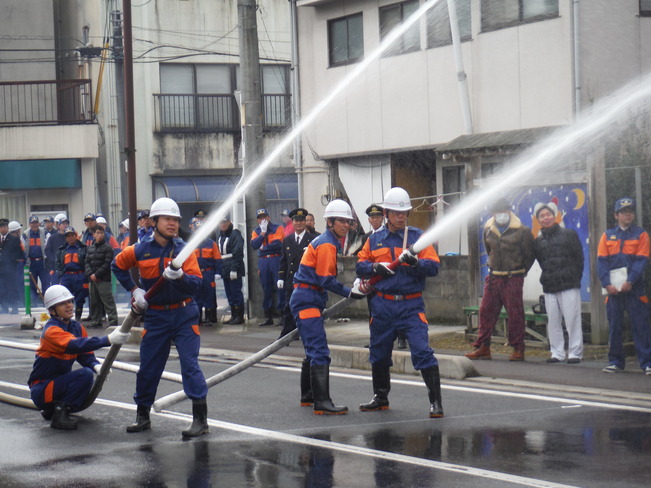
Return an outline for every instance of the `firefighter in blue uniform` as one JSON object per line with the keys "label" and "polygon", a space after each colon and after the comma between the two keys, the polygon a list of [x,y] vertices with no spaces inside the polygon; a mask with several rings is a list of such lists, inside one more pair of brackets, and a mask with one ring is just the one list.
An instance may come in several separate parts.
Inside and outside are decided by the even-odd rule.
{"label": "firefighter in blue uniform", "polygon": [[[127,432],[141,432],[151,427],[150,412],[173,340],[179,355],[184,392],[193,401],[193,421],[190,427],[181,433],[185,437],[194,437],[208,433],[207,410],[207,384],[198,362],[200,344],[198,307],[193,298],[200,289],[202,277],[194,252],[189,255],[179,270],[169,266],[186,244],[178,236],[181,217],[179,208],[175,201],[165,197],[157,200],[152,204],[149,215],[153,222],[153,234],[134,245],[129,246],[115,257],[112,268],[117,279],[132,295],[134,311],[144,314],[144,331],[140,347],[140,368],[137,376],[134,400],[137,405],[137,414],[135,423],[127,427]],[[162,275],[165,280],[159,292],[147,300],[144,295],[158,280]],[[142,288],[138,287],[128,271],[135,266],[139,269]]]}
{"label": "firefighter in blue uniform", "polygon": [[66,240],[64,233],[65,229],[69,227],[69,220],[65,214],[60,213],[55,216],[54,221],[56,228],[56,230],[47,237],[45,248],[45,260],[46,268],[50,276],[49,285],[59,284],[59,277],[56,270],[56,261],[58,250],[61,246],[65,244]]}
{"label": "firefighter in blue uniform", "polygon": [[[217,324],[217,308],[215,275],[221,275],[221,255],[215,241],[208,237],[201,243],[197,247],[194,252],[196,256],[203,278],[201,287],[198,293],[195,297],[199,309],[200,325],[210,325]],[[195,231],[203,224],[202,220],[194,218],[191,222],[191,230]],[[205,311],[205,319],[201,320],[203,308]]]}
{"label": "firefighter in blue uniform", "polygon": [[66,243],[61,246],[57,252],[56,265],[56,271],[59,278],[59,283],[67,288],[75,296],[75,318],[78,322],[81,318],[85,299],[88,295],[88,283],[84,274],[85,268],[85,260],[87,248],[85,244],[78,239],[76,231],[73,227],[67,227],[64,232]]}
{"label": "firefighter in blue uniform", "polygon": [[[330,397],[329,386],[329,365],[331,360],[329,352],[322,314],[327,302],[327,290],[342,296],[361,299],[366,295],[357,284],[352,289],[337,281],[337,254],[341,252],[341,239],[346,236],[353,216],[350,206],[344,200],[333,200],[327,206],[324,214],[327,224],[327,230],[312,241],[303,255],[302,259],[293,281],[294,290],[290,299],[290,306],[305,349],[306,358],[309,362],[309,368],[303,368],[301,386],[301,406],[307,406],[313,403],[313,407],[315,415],[339,415],[348,413],[348,407],[334,405]],[[306,391],[303,379],[309,374],[311,391]]]}
{"label": "firefighter in blue uniform", "polygon": [[258,326],[269,326],[274,325],[273,318],[276,311],[276,291],[278,275],[284,235],[284,230],[282,226],[270,222],[270,218],[266,209],[262,208],[257,210],[256,214],[258,225],[252,233],[250,244],[253,249],[258,251],[258,271],[264,294],[263,305],[265,320]]}
{"label": "firefighter in blue uniform", "polygon": [[[124,333],[118,328],[107,336],[89,337],[83,325],[72,318],[74,314],[74,297],[64,285],[53,285],[44,293],[44,303],[51,317],[43,328],[32,371],[28,381],[31,398],[46,420],[51,420],[51,427],[57,429],[72,430],[77,428],[77,422],[69,417],[70,413],[79,411],[91,388],[94,378],[94,373],[99,373],[100,365],[92,351],[115,344],[120,345],[126,343],[130,336],[130,332]],[[83,367],[72,370],[74,362],[78,363]]]}
{"label": "firefighter in blue uniform", "polygon": [[[632,198],[624,197],[616,201],[614,215],[617,225],[603,234],[598,245],[597,268],[600,281],[607,292],[606,310],[610,328],[608,357],[609,363],[602,371],[606,373],[617,373],[625,371],[625,354],[623,342],[624,311],[627,311],[631,322],[631,329],[640,367],[647,375],[651,376],[651,330],[649,326],[648,300],[644,275],[649,259],[651,243],[648,233],[642,228],[634,224],[635,218],[635,202]],[[611,282],[611,276],[615,277],[619,272],[625,276],[622,283]]]}
{"label": "firefighter in blue uniform", "polygon": [[[430,404],[430,418],[443,417],[438,362],[428,344],[428,327],[422,295],[426,278],[437,275],[439,267],[439,257],[431,244],[415,255],[408,249],[423,235],[420,229],[406,226],[409,212],[412,208],[408,194],[403,188],[395,187],[388,190],[382,204],[386,219],[386,227],[370,235],[359,254],[356,270],[359,277],[368,278],[378,275],[384,278],[375,285],[375,293],[371,301],[370,350],[374,396],[371,402],[359,405],[361,411],[385,410],[389,408],[388,395],[390,388],[390,372],[393,343],[400,331],[404,333],[410,345],[411,357],[414,369],[419,370],[428,389]],[[386,266],[399,257],[401,264],[394,272]]]}
{"label": "firefighter in blue uniform", "polygon": [[29,230],[24,233],[26,248],[26,252],[29,265],[32,304],[35,304],[38,297],[38,283],[40,279],[41,299],[43,293],[46,291],[49,284],[49,276],[45,268],[44,258],[45,256],[45,243],[46,233],[45,229],[41,228],[38,216],[32,215],[29,219]]}
{"label": "firefighter in blue uniform", "polygon": [[308,213],[306,209],[302,208],[297,208],[288,213],[292,224],[292,232],[283,240],[283,248],[278,275],[277,286],[279,290],[284,290],[285,301],[282,313],[282,322],[283,328],[280,334],[281,337],[294,330],[296,326],[289,304],[293,290],[293,278],[300,264],[303,255],[308,245],[318,235],[310,233],[306,229],[306,217]]}

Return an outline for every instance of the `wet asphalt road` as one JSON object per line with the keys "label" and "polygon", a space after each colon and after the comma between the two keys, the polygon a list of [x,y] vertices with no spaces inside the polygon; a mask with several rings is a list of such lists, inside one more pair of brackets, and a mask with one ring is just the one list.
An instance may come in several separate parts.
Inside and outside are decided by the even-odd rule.
{"label": "wet asphalt road", "polygon": [[[651,406],[602,405],[593,401],[539,396],[534,388],[528,392],[488,391],[470,382],[443,382],[444,419],[428,419],[426,391],[418,376],[393,376],[390,411],[363,414],[356,409],[357,403],[371,399],[371,386],[367,372],[335,371],[330,381],[333,401],[349,405],[350,415],[331,417],[314,416],[310,409],[298,406],[298,367],[269,363],[249,370],[211,389],[208,397],[211,434],[185,442],[179,433],[189,424],[190,401],[177,404],[167,413],[153,415],[153,430],[138,434],[127,434],[124,427],[135,417],[132,399],[135,375],[115,369],[96,403],[78,416],[79,430],[70,432],[54,431],[36,411],[0,403],[0,487],[211,487],[475,487],[533,486],[644,487],[651,485]],[[0,348],[0,391],[27,397],[25,381],[32,364],[33,352]],[[207,377],[215,374],[231,364],[218,360],[201,363]],[[180,385],[163,380],[158,397],[178,390]],[[135,362],[138,354],[123,349],[117,360]],[[178,373],[178,361],[171,359],[166,370]]]}

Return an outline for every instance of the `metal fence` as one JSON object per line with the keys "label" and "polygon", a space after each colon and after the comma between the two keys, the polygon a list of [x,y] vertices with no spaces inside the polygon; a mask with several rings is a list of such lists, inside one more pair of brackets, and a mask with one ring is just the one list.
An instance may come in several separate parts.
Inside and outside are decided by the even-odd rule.
{"label": "metal fence", "polygon": [[[240,112],[234,95],[173,94],[154,94],[155,102],[155,131],[160,132],[220,132],[231,133],[240,131]],[[263,129],[267,131],[287,129],[291,122],[290,95],[263,95]]]}
{"label": "metal fence", "polygon": [[87,79],[78,80],[54,80],[30,81],[0,82],[0,125],[37,125],[60,124],[80,124],[93,122],[92,111],[92,104],[91,81]]}

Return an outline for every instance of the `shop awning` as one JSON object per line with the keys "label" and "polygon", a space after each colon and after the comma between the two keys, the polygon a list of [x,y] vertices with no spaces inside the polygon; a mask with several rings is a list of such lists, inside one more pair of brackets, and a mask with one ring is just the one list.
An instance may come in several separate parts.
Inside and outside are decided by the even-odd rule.
{"label": "shop awning", "polygon": [[[155,198],[166,197],[172,198],[179,204],[200,202],[207,203],[222,202],[226,200],[234,190],[239,180],[239,176],[198,176],[176,177],[154,177],[154,184]],[[278,174],[265,176],[265,187],[267,200],[294,200],[298,198],[298,182],[296,174]]]}

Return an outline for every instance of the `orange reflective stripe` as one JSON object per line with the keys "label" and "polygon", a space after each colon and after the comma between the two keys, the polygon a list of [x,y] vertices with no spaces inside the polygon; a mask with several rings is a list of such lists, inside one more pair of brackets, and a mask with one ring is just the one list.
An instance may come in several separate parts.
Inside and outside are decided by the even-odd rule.
{"label": "orange reflective stripe", "polygon": [[598,246],[598,250],[597,255],[601,257],[604,257],[609,255],[609,249],[606,243],[607,243],[607,238],[605,232],[601,237]]}
{"label": "orange reflective stripe", "polygon": [[645,302],[645,304],[649,302],[648,297],[646,296],[641,296],[640,299],[644,304]]}
{"label": "orange reflective stripe", "polygon": [[440,259],[436,251],[433,246],[430,245],[424,249],[419,253],[418,254],[419,259],[428,259],[436,262],[440,262]]}
{"label": "orange reflective stripe", "polygon": [[[141,277],[147,279],[156,279],[160,277],[160,270],[159,266],[160,262],[159,258],[152,258],[139,261],[138,266],[140,273]],[[118,256],[122,255],[121,252]],[[127,251],[125,250],[123,253]]]}
{"label": "orange reflective stripe", "polygon": [[[129,245],[127,244],[122,252],[119,253],[115,258],[115,262],[118,268],[124,270],[128,270],[137,265],[137,262],[135,256],[135,245]],[[128,241],[127,237],[124,242]]]}
{"label": "orange reflective stripe", "polygon": [[51,403],[53,400],[54,380],[50,380],[44,391],[44,401],[47,405],[47,403]]}
{"label": "orange reflective stripe", "polygon": [[[196,255],[190,254],[183,264],[182,267],[183,272],[186,274],[197,276],[201,278],[202,274],[198,263]],[[167,258],[166,258],[166,266],[172,260]]]}
{"label": "orange reflective stripe", "polygon": [[337,258],[336,256],[337,250],[335,246],[329,243],[325,243],[318,246],[316,250],[317,257],[315,271],[317,275],[322,277],[331,276],[337,276]]}
{"label": "orange reflective stripe", "polygon": [[196,324],[194,325],[192,325],[192,329],[195,333],[196,335],[200,335],[200,329],[198,325]]}
{"label": "orange reflective stripe", "polygon": [[320,309],[316,308],[307,308],[309,309],[300,310],[299,313],[299,317],[300,319],[304,319],[317,318],[321,316],[321,312]]}
{"label": "orange reflective stripe", "polygon": [[425,314],[423,313],[418,313],[420,319],[426,324],[428,324],[428,322]]}

